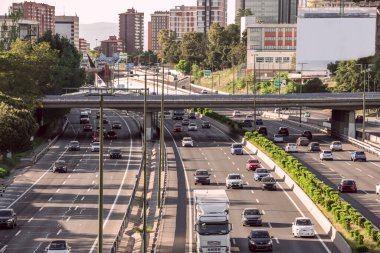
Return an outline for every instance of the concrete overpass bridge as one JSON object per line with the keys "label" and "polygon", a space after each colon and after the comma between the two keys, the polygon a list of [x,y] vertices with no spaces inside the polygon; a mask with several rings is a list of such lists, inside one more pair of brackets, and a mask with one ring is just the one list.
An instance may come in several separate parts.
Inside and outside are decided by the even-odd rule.
{"label": "concrete overpass bridge", "polygon": [[[360,110],[364,108],[380,108],[380,92],[370,92],[368,93],[318,93],[286,94],[280,95],[276,94],[260,95],[218,95],[214,94],[206,95],[165,95],[164,104],[165,110],[176,109],[184,109],[197,107],[214,108],[243,108],[298,107],[307,107],[325,109],[332,109],[331,128],[333,132],[354,137],[356,132],[355,125],[355,110]],[[42,99],[42,108],[99,108],[100,96],[92,94],[77,94],[75,95],[53,96],[47,96]],[[113,95],[104,95],[104,108],[121,109],[142,111],[144,104],[144,95],[122,94],[118,93]],[[160,110],[161,104],[161,95],[147,95],[147,106],[149,114],[147,128],[151,129],[152,121],[152,115]]]}

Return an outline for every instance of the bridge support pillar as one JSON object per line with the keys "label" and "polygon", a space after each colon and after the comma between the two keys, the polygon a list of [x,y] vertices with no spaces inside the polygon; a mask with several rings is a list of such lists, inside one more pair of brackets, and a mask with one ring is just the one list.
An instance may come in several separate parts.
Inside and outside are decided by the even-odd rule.
{"label": "bridge support pillar", "polygon": [[356,137],[355,118],[355,111],[341,110],[332,110],[331,125],[332,134],[333,133],[344,135],[354,138]]}
{"label": "bridge support pillar", "polygon": [[151,112],[147,112],[146,117],[147,117],[146,120],[146,139],[147,141],[151,141],[152,140],[153,132],[152,123],[153,113]]}

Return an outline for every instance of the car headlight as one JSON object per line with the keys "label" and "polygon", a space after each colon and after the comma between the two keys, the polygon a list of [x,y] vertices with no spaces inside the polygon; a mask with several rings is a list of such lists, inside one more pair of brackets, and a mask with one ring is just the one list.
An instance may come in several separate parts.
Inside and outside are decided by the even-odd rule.
{"label": "car headlight", "polygon": [[268,243],[268,245],[272,245],[272,241],[271,239]]}
{"label": "car headlight", "polygon": [[243,217],[243,220],[245,221],[249,220],[245,217]]}
{"label": "car headlight", "polygon": [[13,222],[13,219],[11,218],[6,221],[8,222]]}
{"label": "car headlight", "polygon": [[250,243],[254,245],[255,243],[255,241],[254,240],[250,240]]}

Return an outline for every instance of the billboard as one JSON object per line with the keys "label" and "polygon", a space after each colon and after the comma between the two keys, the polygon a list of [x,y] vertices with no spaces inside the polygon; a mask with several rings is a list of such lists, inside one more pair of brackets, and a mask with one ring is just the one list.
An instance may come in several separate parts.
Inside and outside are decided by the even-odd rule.
{"label": "billboard", "polygon": [[305,63],[303,70],[323,70],[327,69],[327,63],[343,60],[352,60],[364,57],[375,55],[376,21],[376,17],[348,17],[338,18],[298,18],[297,23],[297,48],[296,52],[297,62],[297,71],[301,70],[301,63]]}

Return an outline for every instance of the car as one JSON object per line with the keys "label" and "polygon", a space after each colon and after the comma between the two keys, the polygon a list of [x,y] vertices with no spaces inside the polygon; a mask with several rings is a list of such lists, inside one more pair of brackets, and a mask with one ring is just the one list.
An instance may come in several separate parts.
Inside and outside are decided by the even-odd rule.
{"label": "car", "polygon": [[207,94],[208,93],[207,90],[203,89],[202,89],[200,93],[201,94]]}
{"label": "car", "polygon": [[241,221],[243,226],[247,226],[245,225],[252,226],[262,226],[262,212],[257,208],[246,208],[242,211],[241,216]]}
{"label": "car", "polygon": [[185,126],[189,125],[190,122],[189,119],[183,119],[182,121],[182,125]]}
{"label": "car", "polygon": [[375,188],[375,193],[378,195],[380,195],[380,184],[377,184]]}
{"label": "car", "polygon": [[197,131],[198,129],[197,130],[197,125],[194,123],[190,123],[188,127],[188,131]]}
{"label": "car", "polygon": [[243,187],[243,181],[241,175],[236,173],[232,173],[228,174],[225,180],[226,185],[227,189],[232,188],[238,188],[242,189]]}
{"label": "car", "polygon": [[92,137],[92,142],[99,142],[100,140],[99,132],[97,131],[95,132],[93,132]]}
{"label": "car", "polygon": [[243,155],[243,145],[239,143],[234,143],[230,145],[232,146],[231,147],[230,151],[232,155]]}
{"label": "car", "polygon": [[261,182],[262,184],[261,186],[262,190],[271,190],[276,191],[277,187],[276,185],[276,181],[274,177],[270,176],[266,176],[266,177],[261,178]]}
{"label": "car", "polygon": [[356,115],[355,122],[356,123],[363,123],[363,121],[364,117],[360,115],[358,115],[357,117]]}
{"label": "car", "polygon": [[83,127],[83,131],[86,132],[91,132],[93,128],[91,124],[85,124]]}
{"label": "car", "polygon": [[333,155],[331,151],[329,150],[322,150],[319,156],[321,161],[326,160],[333,160]]}
{"label": "car", "polygon": [[264,126],[260,126],[262,127],[259,127],[257,131],[258,133],[263,135],[266,136],[267,136],[268,132],[266,127]]}
{"label": "car", "polygon": [[338,191],[342,193],[347,192],[351,192],[355,193],[357,192],[357,188],[355,180],[351,179],[342,179],[338,186]]}
{"label": "car", "polygon": [[116,158],[117,159],[121,159],[122,157],[122,151],[119,149],[111,149],[109,152],[109,158],[112,159]]}
{"label": "car", "polygon": [[90,120],[88,116],[86,117],[81,117],[80,120],[80,124],[86,124],[90,123]]}
{"label": "car", "polygon": [[253,176],[255,181],[261,181],[261,179],[265,177],[270,176],[270,175],[269,171],[265,168],[259,168],[255,170]]}
{"label": "car", "polygon": [[104,117],[103,120],[103,124],[109,124],[109,120],[108,119]]}
{"label": "car", "polygon": [[202,128],[210,128],[211,126],[210,122],[208,121],[202,121],[202,126],[201,124]]}
{"label": "car", "polygon": [[245,117],[246,120],[249,120],[253,121],[254,119],[253,115],[251,114],[247,114]]}
{"label": "car", "polygon": [[173,132],[182,132],[182,125],[178,123],[177,123],[174,125]]}
{"label": "car", "polygon": [[6,208],[8,209],[0,209],[0,225],[1,227],[14,228],[17,226],[17,216],[14,210],[10,208]]}
{"label": "car", "polygon": [[100,148],[100,142],[93,142],[91,145],[91,152],[99,152]]}
{"label": "car", "polygon": [[86,108],[82,111],[85,112],[90,116],[92,112],[90,108]]}
{"label": "car", "polygon": [[111,127],[113,129],[121,129],[122,127],[121,123],[117,121],[113,121]]}
{"label": "car", "polygon": [[188,118],[191,119],[196,119],[196,115],[195,112],[189,112],[189,114]]}
{"label": "car", "polygon": [[237,110],[234,110],[232,116],[235,117],[240,117],[241,116],[241,112]]}
{"label": "car", "polygon": [[305,119],[306,118],[309,118],[310,116],[310,112],[307,112],[307,110],[304,114]]}
{"label": "car", "polygon": [[291,153],[294,152],[298,152],[297,148],[297,144],[295,143],[287,143],[287,145],[285,147],[285,152]]}
{"label": "car", "polygon": [[66,164],[64,160],[58,160],[54,162],[53,165],[52,169],[53,173],[58,172],[66,173],[67,172],[67,168]]}
{"label": "car", "polygon": [[305,137],[309,139],[310,140],[312,140],[312,136],[313,138],[311,131],[304,131],[301,136],[301,137]]}
{"label": "car", "polygon": [[342,143],[339,141],[333,141],[330,145],[330,147],[329,145],[331,151],[342,151],[343,149]]}
{"label": "car", "polygon": [[263,125],[263,120],[259,118],[260,119],[256,119],[256,125]]}
{"label": "car", "polygon": [[306,217],[296,217],[294,221],[293,223],[292,221],[292,233],[294,237],[313,237],[315,236],[314,227],[312,222],[310,218]]}
{"label": "car", "polygon": [[280,127],[278,131],[278,134],[285,136],[289,136],[289,133],[288,128],[284,127]]}
{"label": "car", "polygon": [[69,253],[71,252],[71,248],[68,243],[64,240],[53,240],[55,241],[51,241],[49,245],[47,246],[46,251],[48,253]]}
{"label": "car", "polygon": [[310,140],[308,138],[304,137],[298,137],[296,143],[298,146],[308,146],[310,142]]}
{"label": "car", "polygon": [[364,151],[354,151],[353,153],[352,151],[351,157],[351,161],[355,162],[358,161],[366,162],[366,155]]}
{"label": "car", "polygon": [[276,108],[272,111],[275,113],[281,113],[281,108]]}
{"label": "car", "polygon": [[308,151],[310,152],[317,151],[321,151],[320,144],[317,142],[312,142],[310,143],[309,143],[308,147]]}
{"label": "car", "polygon": [[70,142],[68,146],[68,150],[71,151],[79,151],[80,149],[80,145],[78,141],[70,141]]}
{"label": "car", "polygon": [[194,175],[194,183],[197,184],[199,183],[203,185],[204,184],[210,185],[210,174],[207,170],[203,169],[199,169],[195,171],[193,175]]}
{"label": "car", "polygon": [[257,159],[249,159],[246,164],[246,169],[249,171],[255,171],[256,169],[261,167],[261,164],[259,160]]}
{"label": "car", "polygon": [[273,142],[276,143],[280,143],[284,142],[284,140],[283,135],[277,134],[276,133],[273,137]]}
{"label": "car", "polygon": [[107,132],[106,137],[108,139],[117,139],[117,135],[115,131],[111,130]]}
{"label": "car", "polygon": [[182,147],[193,147],[194,145],[194,143],[191,137],[183,137],[182,142]]}
{"label": "car", "polygon": [[273,243],[271,237],[267,229],[256,229],[251,231],[248,237],[248,246],[250,251],[272,251],[273,249]]}
{"label": "car", "polygon": [[246,127],[252,127],[253,126],[252,123],[253,121],[250,119],[245,119],[243,122],[243,126]]}

